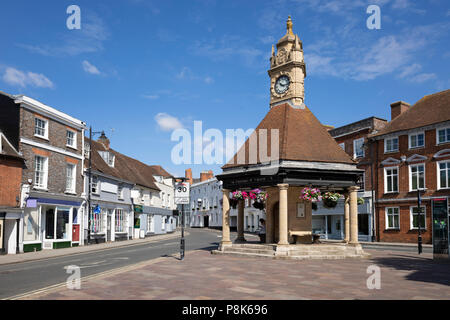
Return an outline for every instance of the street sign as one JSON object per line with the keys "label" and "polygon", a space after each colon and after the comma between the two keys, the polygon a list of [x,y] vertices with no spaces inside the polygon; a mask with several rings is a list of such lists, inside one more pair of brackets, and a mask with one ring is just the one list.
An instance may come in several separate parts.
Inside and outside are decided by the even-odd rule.
{"label": "street sign", "polygon": [[175,185],[175,196],[174,198],[175,204],[189,204],[190,202],[189,191],[190,193],[190,187],[189,183],[185,182],[180,182]]}

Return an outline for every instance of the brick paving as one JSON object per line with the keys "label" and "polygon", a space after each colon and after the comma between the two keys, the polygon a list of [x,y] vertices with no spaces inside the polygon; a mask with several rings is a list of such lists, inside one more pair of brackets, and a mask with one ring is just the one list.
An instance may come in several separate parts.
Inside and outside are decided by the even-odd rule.
{"label": "brick paving", "polygon": [[[209,251],[199,251],[187,252],[186,259],[182,262],[175,257],[165,257],[152,260],[103,275],[99,275],[83,281],[81,290],[71,290],[63,287],[24,297],[21,299],[61,300],[132,299],[186,299],[191,300],[224,299],[239,300],[244,299],[295,300],[308,299],[450,299],[450,263],[433,261],[430,254],[425,254],[419,257],[415,254],[396,251],[366,250],[372,255],[370,259],[322,260],[298,261],[211,255]],[[366,283],[368,276],[366,268],[372,264],[381,267],[381,290],[368,290]]]}

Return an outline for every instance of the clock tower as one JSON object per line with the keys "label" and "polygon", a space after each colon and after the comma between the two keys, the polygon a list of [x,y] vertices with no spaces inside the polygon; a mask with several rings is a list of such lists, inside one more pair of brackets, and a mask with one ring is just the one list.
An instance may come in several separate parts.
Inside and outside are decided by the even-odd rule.
{"label": "clock tower", "polygon": [[270,105],[272,107],[281,103],[289,102],[295,107],[304,107],[304,80],[306,76],[306,70],[303,53],[302,43],[297,35],[294,34],[292,29],[293,25],[290,15],[287,21],[287,33],[277,42],[277,51],[272,45],[272,54],[270,60],[270,70],[268,71],[271,81],[271,85],[270,90],[271,94]]}

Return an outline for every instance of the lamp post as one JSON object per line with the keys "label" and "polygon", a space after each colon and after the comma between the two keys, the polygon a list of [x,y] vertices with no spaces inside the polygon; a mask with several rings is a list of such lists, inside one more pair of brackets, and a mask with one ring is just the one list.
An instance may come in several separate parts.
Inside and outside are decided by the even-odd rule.
{"label": "lamp post", "polygon": [[422,242],[421,225],[421,202],[422,202],[420,193],[420,189],[417,190],[418,209],[418,254],[420,255],[422,252]]}
{"label": "lamp post", "polygon": [[91,207],[91,198],[92,178],[91,172],[92,170],[92,136],[95,134],[104,134],[104,131],[98,132],[92,132],[92,128],[90,125],[89,132],[89,148],[88,169],[88,219],[88,245],[90,244],[91,236],[91,221],[90,217],[92,208]]}

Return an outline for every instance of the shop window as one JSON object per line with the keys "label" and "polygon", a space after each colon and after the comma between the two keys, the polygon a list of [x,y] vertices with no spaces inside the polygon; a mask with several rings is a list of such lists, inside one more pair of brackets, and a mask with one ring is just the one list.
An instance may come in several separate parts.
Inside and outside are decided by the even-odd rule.
{"label": "shop window", "polygon": [[116,209],[115,212],[115,232],[119,232],[117,233],[124,232],[125,230],[125,215],[123,210],[121,209]]}

